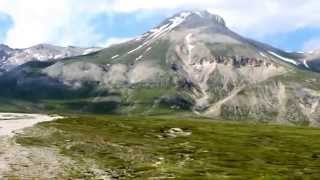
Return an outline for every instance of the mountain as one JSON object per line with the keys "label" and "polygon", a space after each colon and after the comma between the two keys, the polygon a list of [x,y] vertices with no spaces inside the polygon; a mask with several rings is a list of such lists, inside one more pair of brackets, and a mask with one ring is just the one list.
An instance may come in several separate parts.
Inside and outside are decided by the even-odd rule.
{"label": "mountain", "polygon": [[229,29],[223,18],[205,11],[184,11],[173,16],[154,28],[135,39],[124,43],[115,45],[92,54],[76,57],[47,62],[33,62],[27,63],[3,74],[0,78],[0,87],[3,104],[0,109],[14,109],[21,108],[27,111],[64,111],[101,113],[162,115],[191,114],[203,117],[242,121],[254,121],[318,126],[320,122],[320,74],[310,70],[301,59],[303,55],[289,53],[260,42],[243,37]]}
{"label": "mountain", "polygon": [[48,44],[40,44],[29,48],[21,49],[13,49],[8,46],[0,44],[0,69],[2,69],[2,71],[6,71],[28,62],[31,61],[42,61],[62,59],[63,58],[83,55],[95,52],[100,49],[98,48],[89,48],[67,47],[61,47]]}

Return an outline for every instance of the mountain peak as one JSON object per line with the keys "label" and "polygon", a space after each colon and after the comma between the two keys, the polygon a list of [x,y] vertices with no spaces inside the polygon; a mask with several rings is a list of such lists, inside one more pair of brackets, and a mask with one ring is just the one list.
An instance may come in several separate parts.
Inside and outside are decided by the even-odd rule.
{"label": "mountain peak", "polygon": [[157,37],[166,32],[170,32],[172,30],[177,28],[188,29],[192,29],[201,27],[205,27],[217,29],[222,30],[227,28],[224,20],[221,16],[213,14],[207,11],[183,11],[181,12],[176,14],[167,19],[158,26],[152,29],[148,32],[143,35],[146,36]]}
{"label": "mountain peak", "polygon": [[196,10],[194,11],[183,11],[177,14],[176,14],[172,17],[170,19],[178,18],[182,18],[187,22],[191,23],[195,25],[206,24],[211,24],[213,23],[217,25],[226,26],[225,20],[220,16],[215,14],[213,14],[206,10]]}

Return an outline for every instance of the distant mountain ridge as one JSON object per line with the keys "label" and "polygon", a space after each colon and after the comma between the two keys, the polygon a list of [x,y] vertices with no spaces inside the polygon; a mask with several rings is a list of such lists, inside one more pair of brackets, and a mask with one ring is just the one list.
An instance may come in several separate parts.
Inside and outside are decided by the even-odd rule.
{"label": "distant mountain ridge", "polygon": [[70,47],[72,46],[67,47],[63,47],[47,44],[39,44],[28,48],[22,49],[13,49],[6,45],[0,44],[0,69],[7,70],[9,70],[13,68],[28,62],[31,61],[42,61],[62,59],[64,58],[82,55],[84,55],[95,52],[101,49],[102,48],[86,48]]}

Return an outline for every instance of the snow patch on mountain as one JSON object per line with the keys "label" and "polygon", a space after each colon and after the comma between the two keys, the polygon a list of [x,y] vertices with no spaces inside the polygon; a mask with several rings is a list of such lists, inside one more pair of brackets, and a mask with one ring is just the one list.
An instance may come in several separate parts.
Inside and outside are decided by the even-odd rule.
{"label": "snow patch on mountain", "polygon": [[87,55],[95,52],[99,50],[101,48],[91,48],[84,50],[85,51],[81,54],[83,55]]}
{"label": "snow patch on mountain", "polygon": [[284,61],[292,64],[297,66],[298,64],[295,60],[284,57],[274,52],[270,51],[268,51],[270,54]]}
{"label": "snow patch on mountain", "polygon": [[168,20],[170,22],[158,28],[150,30],[151,34],[149,35],[149,39],[154,39],[158,37],[164,33],[168,32],[172,30],[184,22],[187,18],[187,17],[191,15],[191,13],[189,12],[183,12],[179,14],[179,15],[172,18]]}
{"label": "snow patch on mountain", "polygon": [[304,66],[309,69],[311,69],[309,65],[308,64],[306,59],[304,59],[303,62]]}
{"label": "snow patch on mountain", "polygon": [[141,60],[143,57],[143,55],[141,55],[134,60],[138,61]]}
{"label": "snow patch on mountain", "polygon": [[128,55],[133,53],[138,50],[144,47],[144,43],[143,45],[139,45],[138,47],[134,49],[129,51],[130,52],[127,52]]}
{"label": "snow patch on mountain", "polygon": [[145,53],[150,51],[152,48],[153,47],[148,47],[145,52]]}
{"label": "snow patch on mountain", "polygon": [[263,57],[267,58],[267,57],[263,52],[259,52],[259,54]]}
{"label": "snow patch on mountain", "polygon": [[203,12],[197,11],[193,12],[198,15],[199,17],[203,17],[205,16],[201,13]]}
{"label": "snow patch on mountain", "polygon": [[191,15],[192,14],[188,12],[184,12],[177,16],[176,16],[168,20],[170,22],[166,24],[154,29],[151,29],[149,32],[145,42],[134,49],[130,50],[127,54],[131,54],[140,49],[152,43],[152,42],[160,37],[166,33],[169,32],[178,26],[185,21],[187,17]]}
{"label": "snow patch on mountain", "polygon": [[115,58],[119,57],[119,54],[112,56],[111,59],[117,59]]}

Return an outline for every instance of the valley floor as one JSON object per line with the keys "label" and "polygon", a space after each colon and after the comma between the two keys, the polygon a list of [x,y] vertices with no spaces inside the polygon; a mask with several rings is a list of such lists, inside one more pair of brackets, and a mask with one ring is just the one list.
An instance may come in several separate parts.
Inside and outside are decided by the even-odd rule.
{"label": "valley floor", "polygon": [[10,179],[21,179],[28,177],[35,179],[40,179],[44,177],[53,177],[66,179],[193,179],[317,179],[320,175],[320,129],[256,124],[246,124],[213,122],[208,120],[161,117],[131,117],[109,116],[89,116],[72,117],[41,123],[18,134],[13,137],[5,137],[0,140],[0,176]]}

